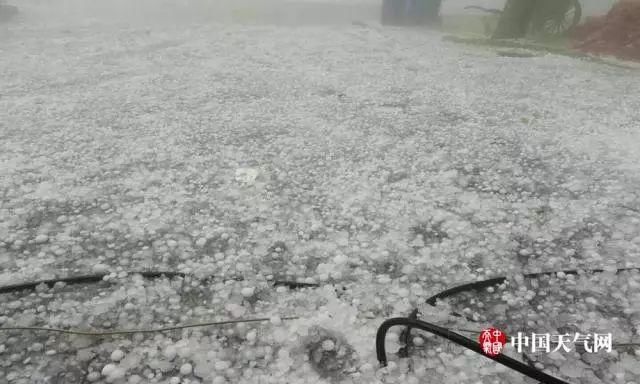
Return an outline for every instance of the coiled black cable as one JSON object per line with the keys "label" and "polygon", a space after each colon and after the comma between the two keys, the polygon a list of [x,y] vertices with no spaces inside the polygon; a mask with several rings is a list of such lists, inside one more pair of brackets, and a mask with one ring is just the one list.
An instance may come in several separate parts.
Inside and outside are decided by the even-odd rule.
{"label": "coiled black cable", "polygon": [[[442,327],[425,322],[417,319],[419,313],[418,309],[414,309],[407,318],[397,318],[388,320],[379,327],[376,344],[378,359],[382,364],[386,366],[386,354],[384,348],[384,337],[389,327],[397,325],[407,325],[400,337],[404,345],[399,352],[400,357],[408,357],[411,343],[411,328],[416,328],[433,333],[474,351],[484,356],[546,384],[551,383],[570,384],[551,376],[532,366],[507,357],[501,358],[502,355],[491,357],[483,353],[479,344],[467,338]],[[438,300],[447,298],[463,292],[476,291],[504,283],[508,278],[504,276],[464,284],[442,291],[428,298],[425,303],[435,307]],[[525,278],[533,279],[545,276],[556,275],[560,273],[567,275],[577,275],[581,273],[601,273],[608,270],[602,269],[593,269],[583,270],[574,269],[559,271],[543,272],[524,274]],[[635,270],[640,270],[637,266],[628,268],[620,268],[613,270],[617,273]],[[463,316],[455,312],[450,314],[457,317]],[[531,361],[524,353],[525,360]],[[414,324],[421,324],[420,328]]]}
{"label": "coiled black cable", "polygon": [[386,335],[389,329],[394,326],[405,326],[418,329],[437,335],[473,351],[496,362],[521,373],[544,384],[570,384],[570,383],[560,379],[503,354],[499,354],[495,356],[489,356],[483,353],[481,346],[477,342],[467,338],[446,328],[419,320],[407,318],[392,318],[383,322],[378,329],[376,337],[376,352],[377,358],[382,366],[386,366],[387,362],[385,346]]}

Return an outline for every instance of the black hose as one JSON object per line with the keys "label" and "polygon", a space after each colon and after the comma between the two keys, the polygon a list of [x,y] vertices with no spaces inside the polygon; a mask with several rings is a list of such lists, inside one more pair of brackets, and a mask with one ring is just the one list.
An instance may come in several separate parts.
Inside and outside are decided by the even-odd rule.
{"label": "black hose", "polygon": [[320,285],[316,283],[309,283],[292,281],[284,280],[276,280],[273,284],[274,287],[283,286],[285,286],[291,289],[311,288],[315,287],[319,287]]}
{"label": "black hose", "polygon": [[[102,282],[108,273],[99,274],[76,276],[61,278],[57,278],[17,284],[0,287],[0,294],[13,293],[28,290],[35,290],[37,286],[43,284],[50,288],[51,288],[57,283],[64,283],[68,285],[85,284],[92,284]],[[164,276],[168,278],[179,277],[185,277],[184,273],[177,272],[155,271],[142,271],[138,272],[127,272],[127,274],[138,274],[145,278],[150,279],[160,278]]]}
{"label": "black hose", "polygon": [[[439,300],[447,298],[463,292],[476,291],[486,288],[504,283],[508,278],[506,277],[497,277],[489,279],[464,284],[444,290],[430,297],[426,301],[426,303],[432,306],[436,306],[437,300]],[[606,271],[603,269],[580,270],[574,269],[572,270],[541,272],[525,274],[524,277],[531,279],[562,273],[566,275],[576,275],[582,272],[589,273],[601,273]],[[620,268],[615,270],[616,273],[633,270],[640,270],[638,267],[631,267],[629,268]],[[468,320],[475,322],[472,318],[463,315],[456,312],[451,312],[450,315],[457,317],[463,317]],[[403,340],[409,340],[409,332],[403,331],[407,333],[403,338]]]}
{"label": "black hose", "polygon": [[466,348],[507,367],[523,374],[544,384],[571,384],[567,382],[528,365],[503,354],[499,354],[495,356],[489,356],[483,353],[481,346],[476,342],[452,331],[446,328],[442,327],[416,319],[404,318],[392,318],[383,322],[378,329],[376,337],[376,350],[377,358],[382,366],[386,366],[387,362],[385,346],[386,335],[389,329],[394,326],[405,326],[422,330],[444,338]]}
{"label": "black hose", "polygon": [[[98,274],[77,276],[62,278],[57,278],[17,284],[0,287],[0,294],[13,293],[28,290],[35,290],[38,286],[44,284],[50,289],[57,283],[65,283],[66,285],[87,284],[93,284],[102,282],[109,273]],[[154,279],[164,277],[170,278],[179,277],[187,277],[185,273],[178,272],[156,271],[135,271],[126,273],[129,275],[137,274],[147,279]],[[277,280],[273,282],[273,286],[285,286],[291,289],[298,289],[310,287],[318,287],[319,284],[298,282],[285,280]],[[242,278],[234,277],[233,280],[243,280]]]}
{"label": "black hose", "polygon": [[[426,303],[432,306],[436,305],[437,300],[447,298],[466,291],[475,291],[497,285],[504,283],[508,278],[503,276],[475,282],[463,284],[440,292],[432,296],[426,300]],[[577,275],[580,273],[601,273],[606,271],[603,269],[595,269],[583,270],[574,269],[570,270],[545,272],[530,273],[524,275],[525,278],[534,279],[544,276],[548,276],[560,273],[564,273],[566,275]],[[638,267],[632,267],[630,268],[620,268],[615,270],[616,273],[634,270],[640,270]]]}

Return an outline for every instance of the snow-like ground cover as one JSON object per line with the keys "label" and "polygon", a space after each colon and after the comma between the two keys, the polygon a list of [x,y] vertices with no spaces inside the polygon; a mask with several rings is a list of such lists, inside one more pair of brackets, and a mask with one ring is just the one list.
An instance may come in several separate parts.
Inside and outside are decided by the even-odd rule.
{"label": "snow-like ground cover", "polygon": [[[141,22],[124,24],[107,18],[74,23],[27,19],[4,29],[0,46],[0,285],[78,274],[114,272],[107,283],[0,296],[0,326],[40,326],[100,330],[137,329],[215,320],[267,317],[271,322],[105,338],[18,332],[0,332],[0,383],[142,382],[165,383],[523,383],[523,376],[434,338],[418,339],[410,359],[393,358],[388,369],[378,369],[374,347],[375,328],[386,318],[405,315],[421,306],[424,319],[453,327],[478,329],[493,324],[514,332],[613,332],[616,344],[637,340],[640,335],[640,273],[604,274],[546,279],[538,284],[515,278],[499,290],[451,301],[451,308],[479,319],[477,324],[447,317],[448,307],[425,308],[424,298],[455,284],[494,276],[570,268],[620,267],[640,265],[640,151],[640,79],[637,72],[562,57],[508,58],[443,42],[438,33],[347,24],[295,26]],[[537,356],[539,366],[576,383],[631,383],[640,381],[639,348],[630,346],[609,354],[568,353]],[[186,279],[148,280],[125,274],[126,270],[176,270],[190,275]],[[322,288],[295,290],[270,288],[273,277],[320,283]],[[389,351],[397,351],[399,328],[389,339]]]}

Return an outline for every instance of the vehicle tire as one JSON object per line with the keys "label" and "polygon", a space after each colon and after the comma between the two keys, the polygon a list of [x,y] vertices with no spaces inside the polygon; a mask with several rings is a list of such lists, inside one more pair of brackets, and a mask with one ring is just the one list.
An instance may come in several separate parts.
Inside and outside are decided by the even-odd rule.
{"label": "vehicle tire", "polygon": [[579,24],[582,18],[582,7],[579,0],[545,0],[539,2],[532,17],[531,26],[531,33],[534,35],[552,37],[562,36],[568,33]]}

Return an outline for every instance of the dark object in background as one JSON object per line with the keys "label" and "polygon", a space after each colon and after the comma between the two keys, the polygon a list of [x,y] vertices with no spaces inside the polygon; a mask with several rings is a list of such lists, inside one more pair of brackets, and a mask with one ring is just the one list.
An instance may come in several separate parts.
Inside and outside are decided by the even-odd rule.
{"label": "dark object in background", "polygon": [[418,25],[424,25],[439,26],[441,23],[440,11],[441,9],[442,0],[414,0],[415,7],[413,9],[410,16],[414,23]]}
{"label": "dark object in background", "polygon": [[18,14],[18,8],[15,6],[5,4],[0,0],[0,22],[6,22],[12,19],[12,18]]}
{"label": "dark object in background", "polygon": [[381,15],[381,21],[383,25],[440,25],[440,11],[442,0],[383,0]]}
{"label": "dark object in background", "polygon": [[505,39],[522,38],[526,36],[535,8],[541,2],[538,0],[508,0],[503,11],[493,36],[494,39]]}
{"label": "dark object in background", "polygon": [[403,11],[404,0],[383,0],[381,12],[381,23],[384,25],[402,25],[403,17]]}

